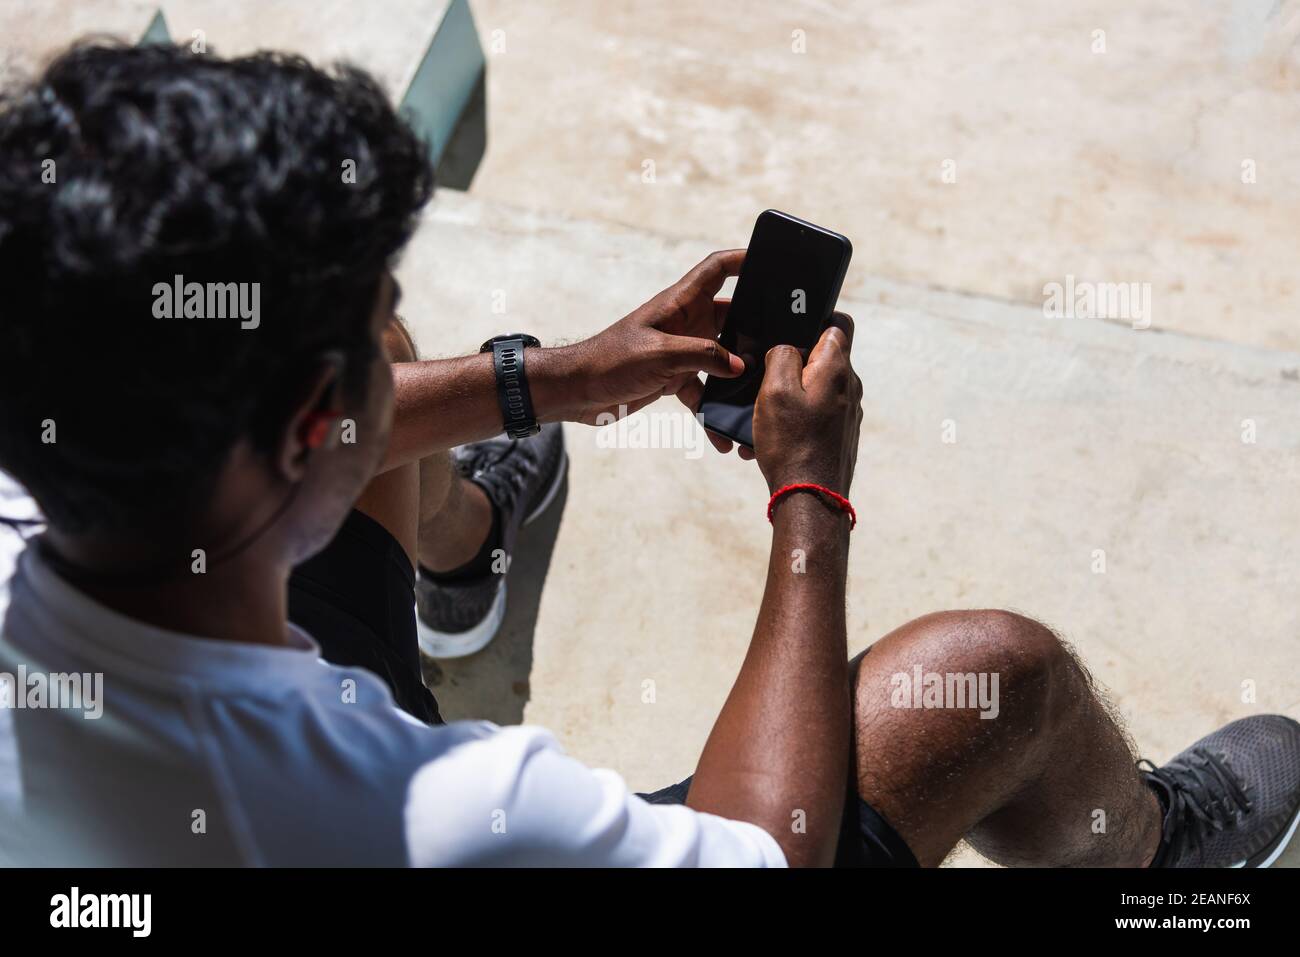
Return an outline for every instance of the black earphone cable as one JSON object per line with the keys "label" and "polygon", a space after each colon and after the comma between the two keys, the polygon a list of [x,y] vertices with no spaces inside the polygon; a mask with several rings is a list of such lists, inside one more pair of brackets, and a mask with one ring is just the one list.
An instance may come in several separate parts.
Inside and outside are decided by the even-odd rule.
{"label": "black earphone cable", "polygon": [[[89,570],[68,560],[53,549],[43,534],[34,541],[42,557],[64,577],[74,583],[115,587],[138,588],[151,587],[171,582],[193,573],[189,556],[178,569],[174,564],[134,570],[126,574],[118,575]],[[302,483],[295,483],[282,501],[265,521],[230,548],[207,559],[205,568],[209,569],[228,561],[243,553],[265,534],[287,511],[296,498]]]}

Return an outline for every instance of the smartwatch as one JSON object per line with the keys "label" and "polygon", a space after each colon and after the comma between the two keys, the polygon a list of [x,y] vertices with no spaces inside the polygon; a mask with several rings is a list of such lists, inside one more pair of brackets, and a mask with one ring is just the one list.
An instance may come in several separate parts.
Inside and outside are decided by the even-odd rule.
{"label": "smartwatch", "polygon": [[524,438],[538,433],[541,427],[535,415],[525,371],[525,348],[540,347],[541,343],[536,337],[525,334],[509,334],[492,338],[481,346],[480,352],[492,352],[499,403],[503,417],[505,434],[514,439]]}

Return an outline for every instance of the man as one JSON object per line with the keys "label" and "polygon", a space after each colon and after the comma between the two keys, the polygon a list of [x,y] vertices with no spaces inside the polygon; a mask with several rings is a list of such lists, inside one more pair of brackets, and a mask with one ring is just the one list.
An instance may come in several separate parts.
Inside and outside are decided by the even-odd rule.
{"label": "man", "polygon": [[[1006,864],[1267,865],[1291,837],[1300,800],[1300,726],[1277,715],[1234,721],[1161,768],[1136,771],[1125,739],[1075,658],[1047,628],[1010,612],[945,612],[903,626],[846,664],[845,574],[862,389],[848,362],[853,326],[840,316],[807,356],[781,347],[770,353],[754,423],[756,461],[773,492],[807,483],[771,503],[772,557],[750,649],[690,780],[643,798],[565,756],[545,730],[441,721],[418,679],[417,634],[436,652],[464,652],[490,638],[504,598],[487,557],[509,554],[521,523],[544,507],[565,466],[558,424],[673,393],[694,406],[701,372],[732,377],[745,365],[716,342],[727,305],[713,298],[744,253],[714,253],[677,283],[585,344],[550,350],[513,337],[469,358],[422,363],[394,315],[398,292],[389,272],[432,188],[424,151],[366,75],[349,69],[327,75],[294,58],[270,55],[227,61],[169,48],[75,48],[0,105],[0,465],[28,488],[50,524],[23,554],[8,590],[0,665],[27,706],[0,711],[0,761],[18,770],[0,796],[0,848],[10,861],[47,863],[286,864],[937,865],[961,838]],[[934,673],[997,677],[996,708],[928,708],[897,701],[894,676]],[[31,692],[103,674],[102,717]],[[793,549],[807,553],[807,573],[788,571]]]}

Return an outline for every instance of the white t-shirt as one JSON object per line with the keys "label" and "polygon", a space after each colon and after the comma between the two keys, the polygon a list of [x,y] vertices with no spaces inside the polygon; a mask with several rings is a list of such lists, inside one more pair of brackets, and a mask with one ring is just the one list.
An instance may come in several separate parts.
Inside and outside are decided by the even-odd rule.
{"label": "white t-shirt", "polygon": [[[199,639],[154,628],[107,609],[66,583],[30,547],[20,555],[13,579],[0,585],[0,674],[13,675],[6,705],[0,708],[0,864],[400,865],[785,866],[774,838],[758,827],[676,806],[651,805],[631,794],[614,772],[589,769],[564,754],[550,733],[535,727],[500,728],[481,721],[427,727],[396,709],[386,686],[370,672],[327,665],[309,636],[294,628],[288,648]],[[45,708],[16,708],[15,692],[33,703],[42,677],[83,675],[79,698],[72,678],[46,682]]]}

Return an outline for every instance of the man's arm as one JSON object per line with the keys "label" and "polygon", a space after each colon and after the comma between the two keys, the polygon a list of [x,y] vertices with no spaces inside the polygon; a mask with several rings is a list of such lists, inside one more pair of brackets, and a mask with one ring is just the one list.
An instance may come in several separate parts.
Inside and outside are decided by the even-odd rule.
{"label": "man's arm", "polygon": [[[528,348],[525,359],[531,397],[540,422],[573,421],[595,424],[601,413],[633,412],[664,395],[678,395],[693,412],[702,391],[699,372],[732,378],[744,371],[743,360],[728,353],[717,341],[730,302],[714,299],[727,277],[737,275],[745,254],[743,249],[711,254],[678,282],[591,339],[564,348]],[[458,358],[398,364],[394,367],[395,411],[390,442],[380,471],[386,471],[449,448],[501,434],[503,427],[491,354],[477,354]],[[723,452],[731,444],[713,438]]]}
{"label": "man's arm", "polygon": [[[454,446],[482,440],[502,433],[503,425],[491,353],[393,365],[395,407],[391,435],[381,471],[392,469]],[[527,378],[539,422],[563,421],[572,417],[584,371],[576,365],[575,347],[528,348],[526,358]]]}
{"label": "man's arm", "polygon": [[[828,865],[833,861],[847,782],[851,711],[846,660],[845,593],[849,518],[815,492],[787,494],[776,506],[766,589],[748,654],[700,759],[686,803],[695,809],[759,825],[779,843],[791,865]],[[813,349],[806,366],[792,346],[771,351],[754,418],[755,453],[772,490],[794,483],[817,483],[846,496],[851,482],[861,413],[861,385],[849,364],[851,324],[842,316]]]}
{"label": "man's arm", "polygon": [[[791,864],[829,864],[833,858],[847,779],[850,721],[844,610],[848,519],[812,494],[796,493],[777,505],[767,586],[748,656],[702,754],[687,802],[695,809],[762,826],[777,842]],[[592,339],[558,349],[529,349],[527,358],[530,387],[539,420],[594,422],[601,413],[634,411],[664,395],[677,394],[693,412],[703,391],[698,372],[735,377],[745,366],[716,342],[730,303],[714,298],[727,276],[738,274],[744,251],[713,253],[676,284]],[[804,361],[793,347],[778,347],[770,353],[753,423],[757,458],[772,490],[793,482],[814,482],[847,495],[856,457],[861,387],[848,362],[852,322],[840,316]],[[490,355],[395,366],[396,415],[384,469],[454,446],[499,434],[502,425]],[[709,436],[723,452],[731,443]],[[794,570],[801,549],[803,571]]]}

